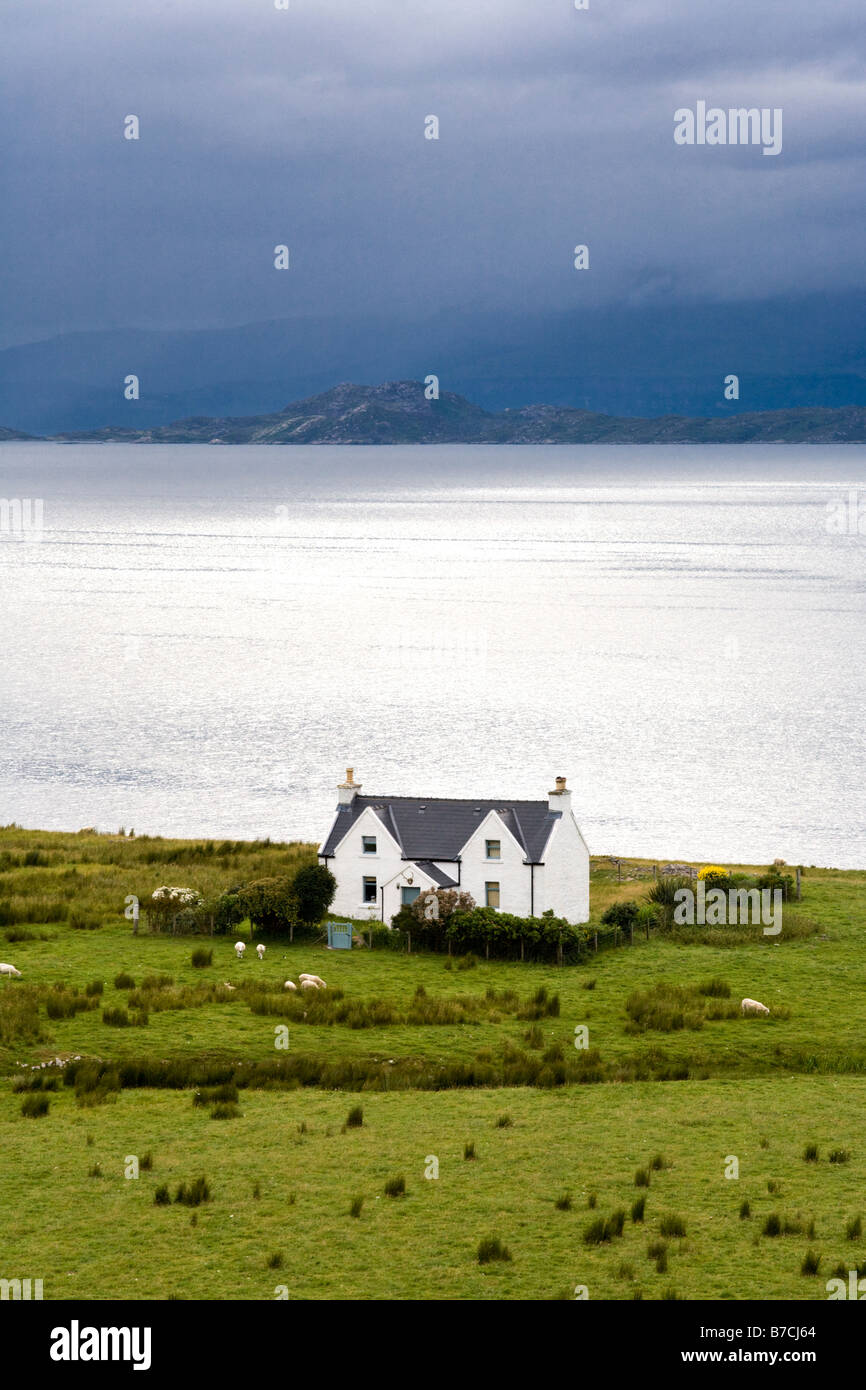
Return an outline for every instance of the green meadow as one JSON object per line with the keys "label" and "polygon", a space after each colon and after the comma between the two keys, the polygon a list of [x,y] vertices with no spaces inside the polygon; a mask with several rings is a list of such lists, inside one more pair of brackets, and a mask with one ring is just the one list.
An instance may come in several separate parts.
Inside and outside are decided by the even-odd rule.
{"label": "green meadow", "polygon": [[[322,943],[265,938],[266,958],[236,961],[232,937],[154,935],[123,918],[124,899],[168,883],[212,893],[258,877],[292,871],[315,856],[312,846],[191,842],[0,829],[0,958],[21,970],[22,979],[0,979],[0,1202],[4,1216],[0,1278],[43,1278],[46,1298],[572,1298],[583,1285],[592,1299],[824,1299],[826,1279],[858,1266],[866,1274],[866,1151],[862,1118],[866,1096],[866,873],[806,869],[801,902],[786,905],[782,935],[695,928],[598,951],[574,966],[504,963],[380,949],[330,953]],[[643,896],[652,880],[652,864],[631,861],[620,881],[609,860],[593,860],[593,919],[618,898]],[[329,991],[293,999],[282,983],[305,969],[325,978]],[[173,1199],[202,1175],[210,1195],[196,1207]],[[742,1018],[743,995],[766,1002],[770,1018]],[[193,967],[193,951],[212,949],[212,964]],[[508,1258],[478,1259],[483,1241]],[[388,1196],[386,1184],[402,1177],[406,1192]],[[118,1009],[128,1026],[103,1021]]]}

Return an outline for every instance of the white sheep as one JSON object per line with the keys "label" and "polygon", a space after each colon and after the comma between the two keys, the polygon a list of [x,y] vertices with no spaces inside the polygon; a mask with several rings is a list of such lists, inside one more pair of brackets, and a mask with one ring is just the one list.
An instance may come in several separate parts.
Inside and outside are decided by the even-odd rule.
{"label": "white sheep", "polygon": [[233,991],[237,988],[229,982],[224,982],[223,987],[230,991]]}
{"label": "white sheep", "polygon": [[741,1007],[743,1014],[748,1014],[769,1015],[770,1011],[769,1008],[758,1001],[748,998],[744,998],[741,1003]]}
{"label": "white sheep", "polygon": [[312,981],[318,988],[327,988],[326,982],[316,975],[308,973],[299,974],[299,979],[302,983],[306,980]]}
{"label": "white sheep", "polygon": [[308,978],[300,978],[300,986],[301,990],[317,990],[321,987],[316,982]]}
{"label": "white sheep", "polygon": [[12,977],[21,978],[22,976],[20,971],[13,965],[6,963],[0,963],[0,975],[4,975]]}
{"label": "white sheep", "polygon": [[258,944],[256,947],[256,953],[260,961],[262,961],[266,950],[265,944]]}
{"label": "white sheep", "polygon": [[293,981],[287,980],[284,985],[284,989],[296,992],[297,988]]}
{"label": "white sheep", "polygon": [[245,943],[241,942],[237,942],[234,947],[238,961],[243,960],[245,949]]}

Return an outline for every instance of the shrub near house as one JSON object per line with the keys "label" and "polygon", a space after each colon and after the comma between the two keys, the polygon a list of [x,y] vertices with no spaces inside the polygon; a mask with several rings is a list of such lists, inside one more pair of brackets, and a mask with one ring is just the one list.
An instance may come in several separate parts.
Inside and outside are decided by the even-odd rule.
{"label": "shrub near house", "polygon": [[392,928],[411,937],[413,947],[435,951],[449,951],[461,954],[477,952],[489,959],[548,961],[576,959],[590,935],[587,928],[576,926],[548,912],[540,917],[523,918],[490,908],[476,906],[469,894],[452,890],[440,890],[420,895],[412,904],[403,907],[392,919]]}

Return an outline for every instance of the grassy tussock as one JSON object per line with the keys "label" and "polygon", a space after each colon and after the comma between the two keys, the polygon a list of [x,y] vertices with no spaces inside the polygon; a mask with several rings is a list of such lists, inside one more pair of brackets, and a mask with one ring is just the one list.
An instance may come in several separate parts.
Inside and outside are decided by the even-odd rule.
{"label": "grassy tussock", "polygon": [[50,1097],[40,1093],[31,1093],[26,1095],[21,1105],[21,1114],[26,1118],[40,1118],[48,1114],[50,1105]]}
{"label": "grassy tussock", "polygon": [[498,1236],[490,1236],[480,1240],[477,1251],[477,1259],[479,1264],[486,1264],[496,1262],[510,1262],[512,1258],[511,1252]]}
{"label": "grassy tussock", "polygon": [[729,1001],[730,987],[723,981],[715,979],[698,985],[680,985],[665,981],[631,992],[626,1001],[626,1010],[629,1020],[624,1028],[627,1034],[636,1034],[650,1031],[673,1032],[684,1030],[698,1031],[703,1028],[705,1022],[741,1017],[739,1005]]}

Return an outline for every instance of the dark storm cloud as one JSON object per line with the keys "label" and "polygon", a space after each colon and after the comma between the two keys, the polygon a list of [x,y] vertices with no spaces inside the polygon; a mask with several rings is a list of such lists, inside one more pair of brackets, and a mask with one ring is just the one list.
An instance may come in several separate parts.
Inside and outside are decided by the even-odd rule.
{"label": "dark storm cloud", "polygon": [[[370,312],[417,320],[441,308],[558,307],[627,299],[739,298],[864,284],[860,232],[864,209],[863,0],[591,0],[589,12],[576,12],[569,0],[449,0],[445,3],[292,0],[287,14],[267,0],[191,0],[118,6],[115,0],[32,6],[22,0],[4,15],[0,117],[5,134],[0,220],[3,341],[20,341],[75,327],[220,324],[289,315]],[[785,146],[779,159],[763,158],[759,149],[676,148],[672,113],[701,99],[720,106],[782,107]],[[592,273],[583,279],[571,269],[571,247],[582,240],[592,245]],[[293,269],[282,277],[272,268],[272,248],[283,240],[291,246]],[[122,140],[122,119],[131,112],[142,118],[141,142]],[[422,138],[428,113],[442,121],[438,143]]]}

